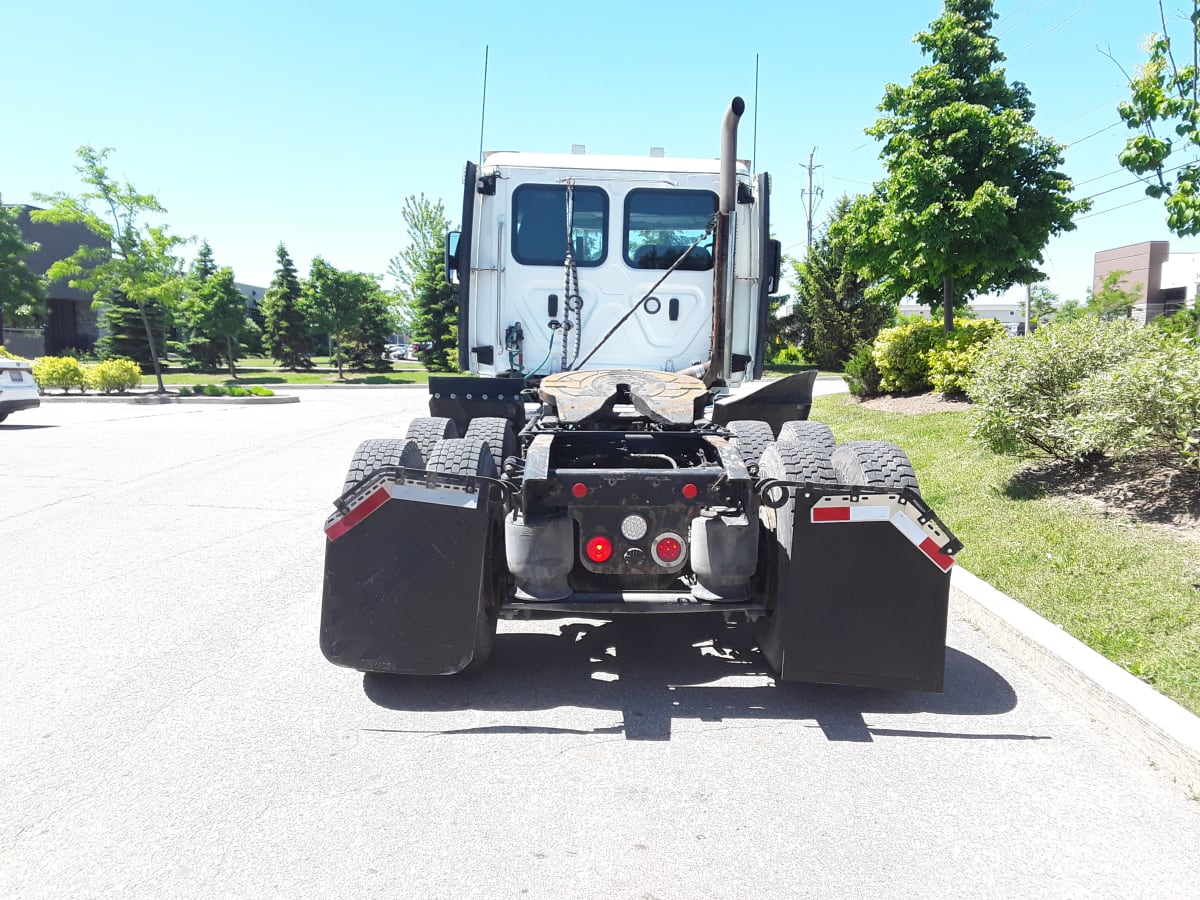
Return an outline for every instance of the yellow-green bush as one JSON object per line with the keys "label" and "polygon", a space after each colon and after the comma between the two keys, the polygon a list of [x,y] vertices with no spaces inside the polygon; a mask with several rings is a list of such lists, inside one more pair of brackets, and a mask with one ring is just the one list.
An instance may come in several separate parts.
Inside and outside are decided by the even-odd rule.
{"label": "yellow-green bush", "polygon": [[10,351],[8,351],[4,345],[0,344],[0,358],[7,358],[21,361],[25,361],[25,358],[18,355]]}
{"label": "yellow-green bush", "polygon": [[970,379],[974,374],[984,349],[993,340],[1006,335],[1005,327],[999,322],[992,319],[955,320],[955,329],[940,348],[927,351],[926,356],[930,383],[934,391],[952,395],[962,395],[966,393]]}
{"label": "yellow-green bush", "polygon": [[86,367],[84,371],[86,387],[106,393],[123,392],[139,386],[142,379],[142,373],[139,365],[132,360],[121,358],[114,358]]}
{"label": "yellow-green bush", "polygon": [[944,342],[943,327],[940,322],[924,319],[881,330],[874,343],[872,353],[880,377],[879,388],[884,393],[909,393],[925,390],[930,387],[927,353],[942,346]]}
{"label": "yellow-green bush", "polygon": [[77,388],[82,392],[85,387],[84,371],[75,357],[43,357],[35,361],[32,367],[35,380],[42,391],[58,387],[67,393],[72,388]]}

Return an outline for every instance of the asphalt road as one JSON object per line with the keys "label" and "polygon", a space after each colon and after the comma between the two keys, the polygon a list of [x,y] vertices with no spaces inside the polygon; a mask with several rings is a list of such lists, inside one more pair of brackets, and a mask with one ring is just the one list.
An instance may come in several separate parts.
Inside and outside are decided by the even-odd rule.
{"label": "asphalt road", "polygon": [[51,402],[0,425],[0,712],[0,895],[14,897],[701,897],[1200,897],[1200,800],[1124,739],[1082,695],[1046,676],[958,617],[951,622],[945,695],[772,684],[746,632],[705,616],[503,623],[493,662],[475,679],[380,680],[327,664],[316,645],[324,521],[358,441],[397,434],[424,406],[421,390],[305,390],[299,404],[255,407]]}

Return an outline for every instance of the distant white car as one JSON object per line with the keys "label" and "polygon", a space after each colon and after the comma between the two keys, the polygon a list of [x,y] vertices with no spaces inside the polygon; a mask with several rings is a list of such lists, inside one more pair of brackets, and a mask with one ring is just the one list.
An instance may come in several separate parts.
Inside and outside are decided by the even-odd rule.
{"label": "distant white car", "polygon": [[4,421],[10,413],[21,410],[35,408],[41,404],[38,388],[33,376],[31,362],[0,357],[0,422]]}

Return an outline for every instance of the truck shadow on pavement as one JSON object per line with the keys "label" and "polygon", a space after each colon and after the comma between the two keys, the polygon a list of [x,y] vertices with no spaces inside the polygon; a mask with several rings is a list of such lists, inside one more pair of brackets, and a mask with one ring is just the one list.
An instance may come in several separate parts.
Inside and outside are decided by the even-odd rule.
{"label": "truck shadow on pavement", "polygon": [[[543,715],[536,724],[506,724],[475,728],[449,728],[443,733],[623,733],[628,740],[669,740],[675,718],[714,722],[733,720],[814,720],[829,741],[872,742],[876,736],[1002,740],[1040,740],[1042,736],[870,727],[863,714],[986,716],[1005,714],[1016,706],[1016,693],[1001,675],[977,659],[948,647],[944,694],[772,682],[756,648],[751,627],[744,624],[729,625],[719,616],[621,616],[612,621],[565,621],[557,634],[502,631],[491,660],[479,674],[453,677],[364,676],[364,690],[369,700],[386,709],[424,712],[450,712],[468,709],[518,713],[563,708],[589,708],[621,712],[622,724],[585,731],[547,724]],[[751,676],[740,683],[715,683],[737,676]]]}

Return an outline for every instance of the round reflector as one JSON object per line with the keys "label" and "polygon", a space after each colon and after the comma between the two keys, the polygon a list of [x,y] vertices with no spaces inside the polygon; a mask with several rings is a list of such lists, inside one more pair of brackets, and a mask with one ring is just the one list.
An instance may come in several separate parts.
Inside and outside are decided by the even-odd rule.
{"label": "round reflector", "polygon": [[661,565],[669,567],[680,561],[683,554],[683,541],[679,535],[669,533],[658,536],[653,546],[653,555],[656,561]]}
{"label": "round reflector", "polygon": [[692,499],[697,496],[698,490],[695,484],[688,483],[683,486],[682,491],[683,496],[688,499]]}
{"label": "round reflector", "polygon": [[573,485],[572,490],[573,495],[577,498],[582,498],[586,496],[588,492],[588,489],[586,485],[582,483],[577,483]]}
{"label": "round reflector", "polygon": [[589,539],[585,546],[585,551],[588,558],[595,563],[603,563],[609,560],[612,555],[613,548],[612,543],[608,538],[601,536],[597,536]]}
{"label": "round reflector", "polygon": [[648,528],[647,521],[642,517],[636,514],[627,516],[621,523],[620,529],[623,536],[630,540],[639,540],[646,535]]}

